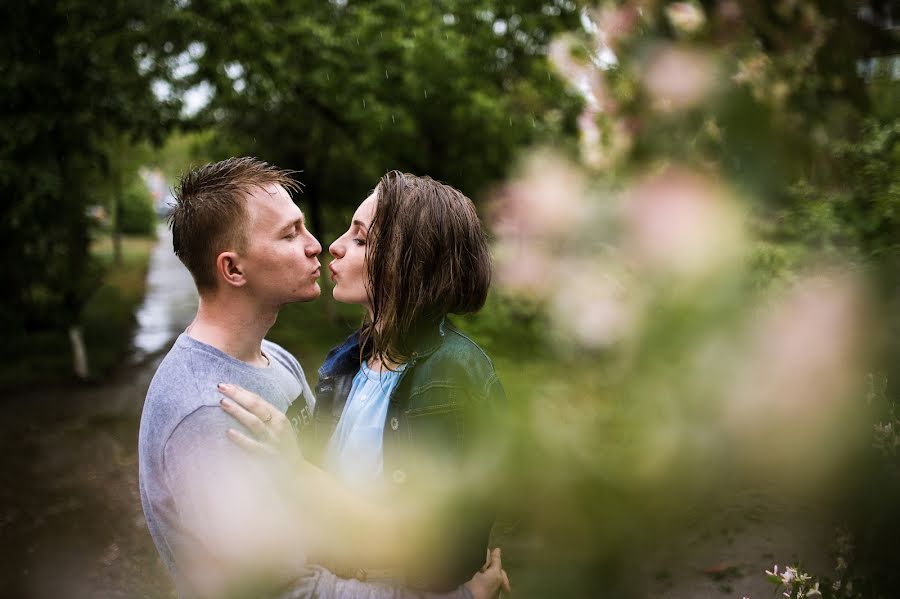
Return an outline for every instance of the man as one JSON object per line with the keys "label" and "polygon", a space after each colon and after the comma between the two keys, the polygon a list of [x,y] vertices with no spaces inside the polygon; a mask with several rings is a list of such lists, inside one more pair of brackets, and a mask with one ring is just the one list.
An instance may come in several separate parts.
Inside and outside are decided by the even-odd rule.
{"label": "man", "polygon": [[[299,362],[281,347],[264,339],[283,305],[317,298],[320,244],[305,228],[304,216],[288,194],[298,188],[289,173],[252,158],[238,158],[204,166],[187,174],[182,180],[170,218],[175,252],[192,274],[200,295],[198,314],[161,363],[150,385],[142,414],[139,439],[140,492],[147,524],[158,550],[174,578],[180,596],[217,597],[238,595],[329,598],[364,597],[379,599],[421,596],[409,591],[339,578],[324,569],[305,566],[309,528],[277,487],[278,477],[259,459],[239,449],[225,434],[235,423],[221,408],[217,383],[228,381],[264,397],[274,410],[285,412],[295,402],[308,411],[315,403]],[[498,589],[501,577],[498,553],[488,569],[446,597],[488,597]]]}

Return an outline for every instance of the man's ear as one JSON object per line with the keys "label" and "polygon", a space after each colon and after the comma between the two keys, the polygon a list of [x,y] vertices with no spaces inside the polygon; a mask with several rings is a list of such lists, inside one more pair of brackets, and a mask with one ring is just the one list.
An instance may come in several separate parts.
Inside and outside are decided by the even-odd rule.
{"label": "man's ear", "polygon": [[246,278],[244,272],[240,255],[235,252],[229,251],[218,254],[216,261],[216,268],[218,276],[227,284],[236,287],[240,287],[246,285]]}

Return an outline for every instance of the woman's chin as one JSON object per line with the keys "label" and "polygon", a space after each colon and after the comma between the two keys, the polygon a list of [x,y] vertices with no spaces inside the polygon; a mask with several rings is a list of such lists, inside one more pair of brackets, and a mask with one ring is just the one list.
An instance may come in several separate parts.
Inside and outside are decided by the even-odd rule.
{"label": "woman's chin", "polygon": [[333,288],[332,293],[333,299],[338,302],[348,304],[357,304],[361,302],[355,300],[355,298],[349,297],[337,288]]}

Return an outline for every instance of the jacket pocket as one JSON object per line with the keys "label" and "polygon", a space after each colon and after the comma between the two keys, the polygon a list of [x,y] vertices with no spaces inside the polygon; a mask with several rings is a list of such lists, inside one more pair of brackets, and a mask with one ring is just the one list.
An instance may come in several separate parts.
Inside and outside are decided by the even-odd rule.
{"label": "jacket pocket", "polygon": [[414,449],[432,452],[453,454],[461,450],[465,441],[465,427],[463,395],[460,391],[451,387],[433,387],[420,397],[414,398],[412,405],[405,413],[408,426],[409,441]]}

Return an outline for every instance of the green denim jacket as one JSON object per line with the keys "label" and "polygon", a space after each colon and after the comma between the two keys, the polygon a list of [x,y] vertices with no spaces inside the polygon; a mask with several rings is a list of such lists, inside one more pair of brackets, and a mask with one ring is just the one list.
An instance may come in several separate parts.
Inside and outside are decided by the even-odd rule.
{"label": "green denim jacket", "polygon": [[[482,566],[495,514],[490,486],[486,481],[471,482],[472,467],[485,462],[485,452],[491,452],[489,445],[500,433],[506,395],[489,358],[481,348],[446,319],[420,336],[390,400],[384,428],[384,474],[389,493],[403,493],[423,481],[438,479],[449,495],[441,509],[441,527],[419,565],[405,572],[404,583],[412,588],[440,592],[451,590],[467,580]],[[317,445],[320,451],[327,445],[346,404],[354,377],[360,366],[359,334],[358,330],[340,346],[332,350],[319,370],[314,417]]]}

